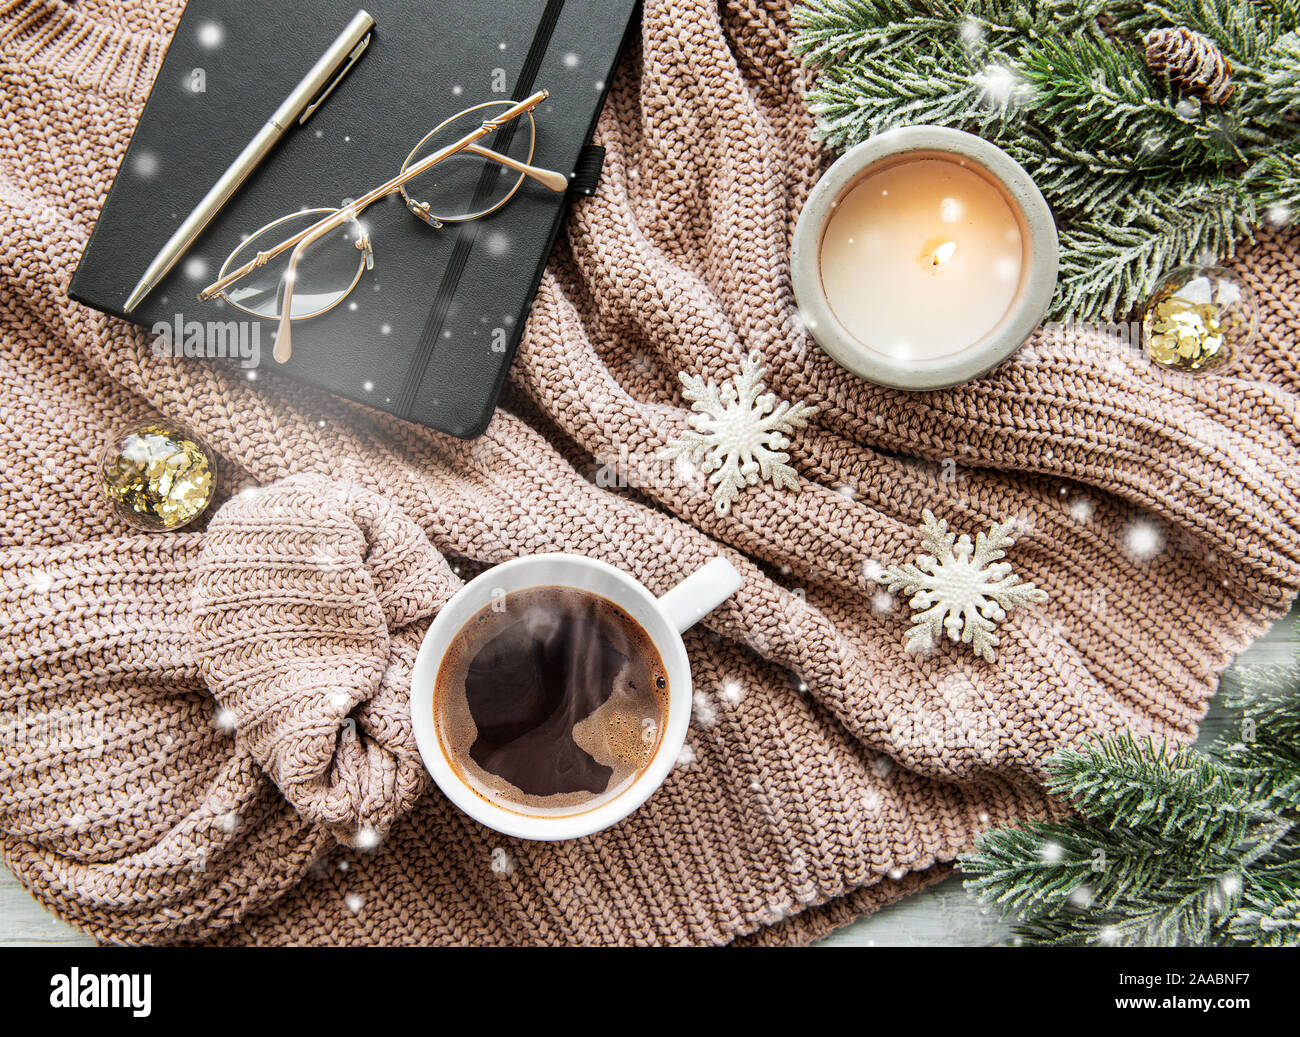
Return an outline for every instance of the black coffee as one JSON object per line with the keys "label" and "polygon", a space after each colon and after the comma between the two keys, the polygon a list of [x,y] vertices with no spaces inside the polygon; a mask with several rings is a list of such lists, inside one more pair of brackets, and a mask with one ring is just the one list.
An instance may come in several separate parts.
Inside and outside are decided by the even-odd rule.
{"label": "black coffee", "polygon": [[649,636],[624,610],[600,596],[565,587],[541,587],[506,594],[475,615],[456,635],[439,669],[434,692],[435,719],[449,759],[462,778],[486,798],[534,808],[569,808],[618,794],[647,766],[658,748],[669,700],[666,670]]}

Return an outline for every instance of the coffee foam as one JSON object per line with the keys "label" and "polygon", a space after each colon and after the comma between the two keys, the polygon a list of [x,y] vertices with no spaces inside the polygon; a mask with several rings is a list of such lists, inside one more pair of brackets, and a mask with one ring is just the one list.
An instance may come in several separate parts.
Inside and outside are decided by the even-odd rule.
{"label": "coffee foam", "polygon": [[[434,718],[443,752],[457,776],[485,800],[505,809],[537,815],[582,813],[609,802],[627,789],[654,758],[661,742],[670,700],[667,670],[650,636],[627,612],[612,602],[593,593],[563,586],[544,586],[507,593],[475,614],[454,636],[438,670],[433,697]],[[582,750],[613,772],[604,790],[593,794],[585,790],[542,796],[527,793],[502,776],[483,769],[469,754],[479,734],[470,710],[466,689],[468,670],[480,650],[519,619],[528,608],[539,605],[554,608],[584,608],[597,619],[602,634],[628,660],[615,679],[610,697],[589,715],[573,724],[573,739]]]}

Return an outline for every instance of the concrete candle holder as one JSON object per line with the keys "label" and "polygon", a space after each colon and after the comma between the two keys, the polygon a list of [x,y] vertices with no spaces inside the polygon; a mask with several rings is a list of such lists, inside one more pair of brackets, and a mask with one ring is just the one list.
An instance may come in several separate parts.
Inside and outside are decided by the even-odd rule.
{"label": "concrete candle holder", "polygon": [[805,325],[823,349],[845,369],[871,382],[908,390],[934,390],[965,382],[990,370],[1018,349],[1043,319],[1055,289],[1059,248],[1054,219],[1046,201],[1024,169],[996,145],[971,134],[938,126],[913,126],[880,133],[843,154],[814,187],[798,221],[791,254],[793,289]]}

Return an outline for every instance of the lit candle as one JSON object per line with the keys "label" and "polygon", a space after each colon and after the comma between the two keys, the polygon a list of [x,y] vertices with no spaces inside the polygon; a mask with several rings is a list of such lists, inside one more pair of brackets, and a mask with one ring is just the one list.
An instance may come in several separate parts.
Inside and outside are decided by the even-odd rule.
{"label": "lit candle", "polygon": [[989,333],[1005,316],[1018,289],[1022,266],[1022,237],[1018,221],[1002,191],[964,164],[944,158],[905,159],[869,173],[843,196],[826,226],[821,253],[822,280],[830,307],[842,324],[860,340],[898,358],[928,359],[953,354]]}
{"label": "lit candle", "polygon": [[881,383],[911,389],[938,388],[971,378],[995,366],[1025,340],[1044,314],[1057,280],[1057,239],[1050,211],[1024,170],[994,145],[963,132],[933,127],[912,127],[880,135],[844,155],[814,189],[797,228],[791,261],[795,293],[808,328],[830,355],[854,373]]}

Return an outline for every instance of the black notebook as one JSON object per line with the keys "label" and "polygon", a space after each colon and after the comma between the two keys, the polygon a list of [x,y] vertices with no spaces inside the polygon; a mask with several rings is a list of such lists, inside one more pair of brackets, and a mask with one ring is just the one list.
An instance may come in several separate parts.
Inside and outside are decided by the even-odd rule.
{"label": "black notebook", "polygon": [[[335,207],[396,177],[413,146],[440,122],[474,104],[550,92],[536,111],[535,165],[568,174],[592,165],[591,135],[635,7],[635,0],[444,0],[418,4],[403,0],[190,0],[69,290],[72,299],[151,328],[250,320],[223,301],[201,302],[196,298],[243,238],[281,216],[307,208]],[[293,356],[282,366],[271,358],[274,323],[264,322],[256,335],[263,367],[459,437],[478,436],[489,421],[570,196],[526,179],[508,204],[485,218],[435,229],[414,218],[397,195],[378,201],[361,216],[373,242],[374,264],[341,305],[319,316],[293,322]],[[376,19],[369,47],[317,112],[287,135],[175,267],[128,317],[121,312],[125,300],[157,252],[361,6]],[[249,351],[226,344],[230,359],[246,365]]]}

